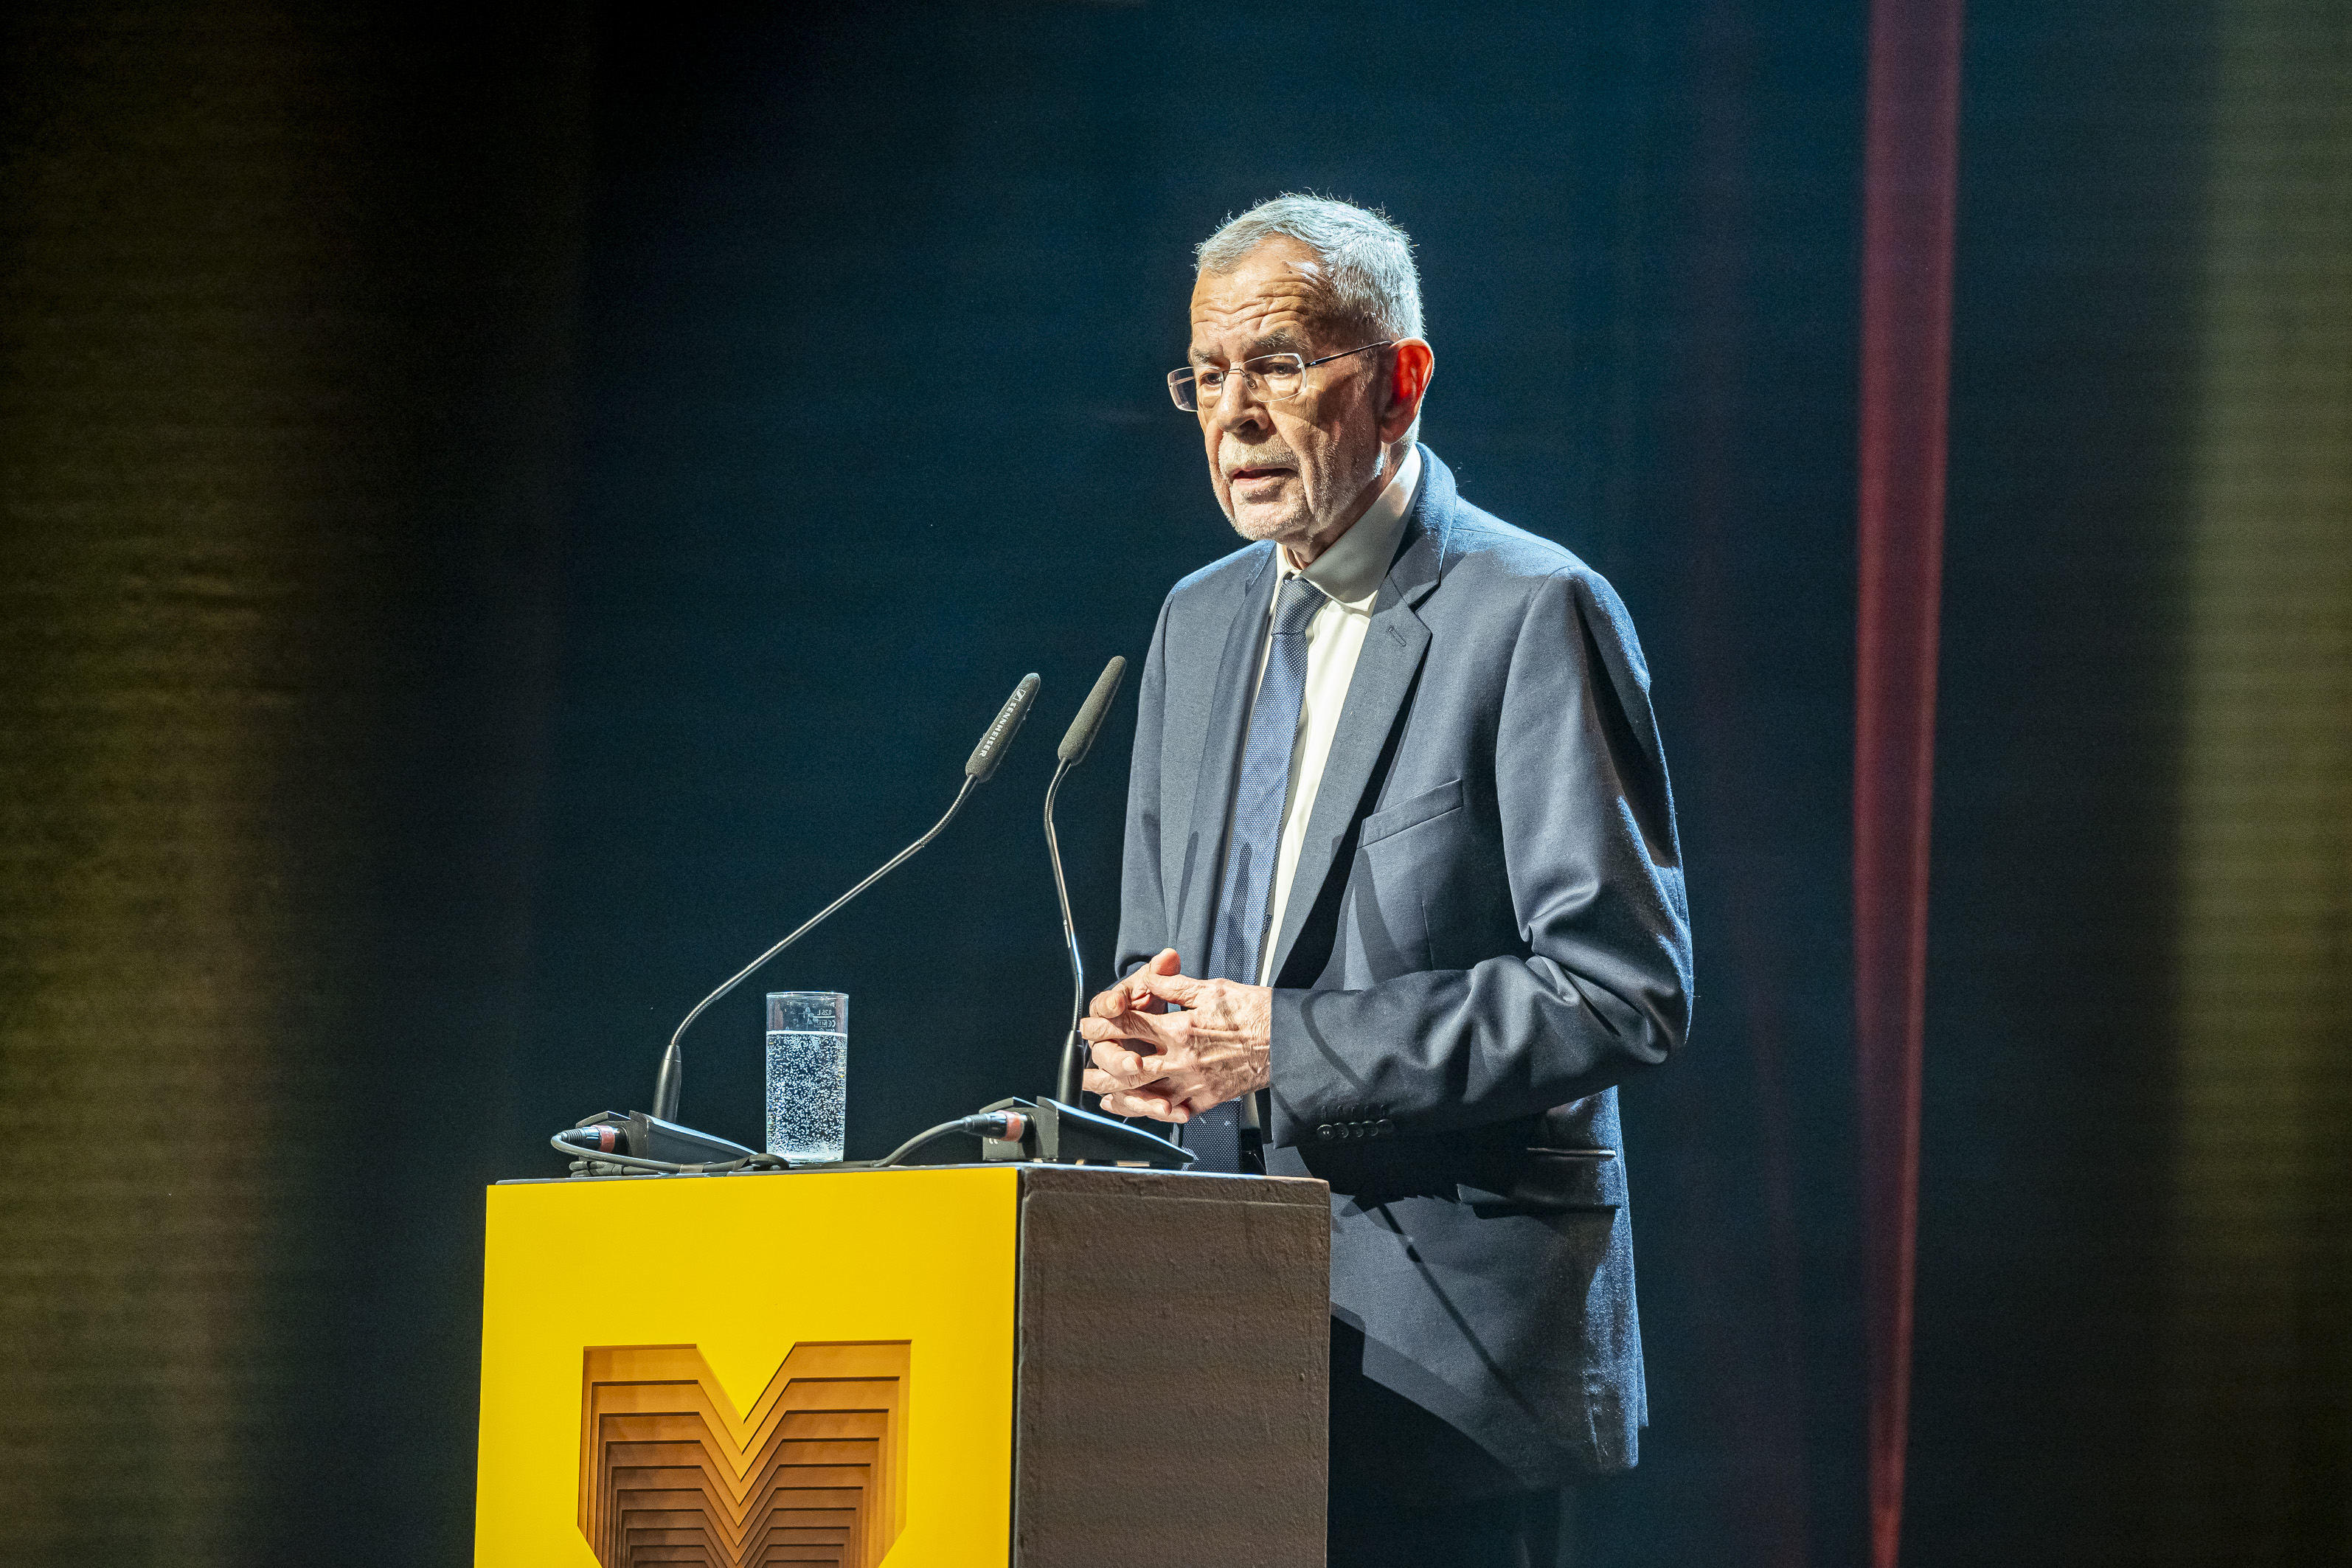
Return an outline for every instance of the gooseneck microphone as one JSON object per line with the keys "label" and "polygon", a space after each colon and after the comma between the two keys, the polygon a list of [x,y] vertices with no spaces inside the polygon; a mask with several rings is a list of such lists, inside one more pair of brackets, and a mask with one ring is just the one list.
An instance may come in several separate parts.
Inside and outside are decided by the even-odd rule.
{"label": "gooseneck microphone", "polygon": [[1083,960],[1078,943],[1056,837],[1054,814],[1057,790],[1066,774],[1086,759],[1122,683],[1127,660],[1115,655],[1105,668],[1065,735],[1057,752],[1058,763],[1045,797],[1044,826],[1073,974],[1074,996],[1070,1025],[1057,1068],[1054,1098],[1070,1106],[1077,1106],[1085,1058],[1077,1028],[1087,1001]]}
{"label": "gooseneck microphone", "polygon": [[[992,778],[1015,733],[1024,721],[1042,682],[1034,672],[1023,677],[967,760],[964,772],[971,784],[986,783]],[[862,884],[840,901],[845,902],[868,884]],[[898,863],[894,860],[885,872]]]}
{"label": "gooseneck microphone", "polygon": [[985,731],[964,766],[965,780],[944,816],[917,840],[723,983],[688,1014],[669,1040],[659,1067],[653,1103],[653,1117],[666,1122],[675,1122],[682,1092],[682,1036],[701,1014],[745,979],[929,844],[950,824],[974,788],[992,777],[1028,713],[1041,684],[1034,672],[1023,678]]}

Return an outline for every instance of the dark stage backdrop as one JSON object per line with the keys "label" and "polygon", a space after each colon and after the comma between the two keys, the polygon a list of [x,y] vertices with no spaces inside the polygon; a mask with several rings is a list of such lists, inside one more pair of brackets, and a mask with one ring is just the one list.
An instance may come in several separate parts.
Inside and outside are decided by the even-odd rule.
{"label": "dark stage backdrop", "polygon": [[[1034,729],[951,834],[689,1036],[688,1120],[756,1141],[761,988],[835,985],[853,994],[852,1154],[1046,1079],[1067,994],[1036,813],[1055,737],[1108,655],[1140,656],[1164,588],[1233,543],[1160,376],[1181,354],[1189,247],[1229,212],[1286,187],[1383,203],[1419,239],[1439,369],[1425,434],[1475,501],[1580,551],[1625,594],[1650,653],[1690,859],[1702,993],[1689,1052],[1624,1094],[1654,1421],[1639,1470],[1581,1499],[1581,1560],[1633,1565],[1853,1563],[1864,1545],[1848,914],[1862,7],[1741,0],[1582,7],[908,5],[783,10],[274,5],[16,5],[0,73],[0,1087],[10,1138],[0,1195],[0,1509],[11,1562],[428,1564],[468,1551],[481,1184],[559,1168],[544,1136],[592,1110],[645,1105],[660,1040],[701,992],[932,820],[1012,681],[1045,677]],[[2352,524],[2347,524],[2352,48],[2326,0],[2099,6],[1979,0],[1969,16],[1909,1559],[1921,1564],[2345,1562],[2352,885]],[[1109,948],[1128,706],[1061,813],[1089,952]],[[654,1260],[604,1259],[609,1289],[654,1289]]]}

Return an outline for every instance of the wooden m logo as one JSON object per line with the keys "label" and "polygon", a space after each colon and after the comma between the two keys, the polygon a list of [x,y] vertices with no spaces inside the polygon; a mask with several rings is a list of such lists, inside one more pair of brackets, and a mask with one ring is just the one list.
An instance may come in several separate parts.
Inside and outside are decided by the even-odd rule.
{"label": "wooden m logo", "polygon": [[835,1568],[877,1568],[906,1519],[906,1412],[910,1346],[905,1342],[795,1345],[749,1411],[738,1414],[696,1345],[591,1347],[584,1352],[579,1527],[604,1568],[637,1568],[671,1563],[740,1568],[824,1563]]}

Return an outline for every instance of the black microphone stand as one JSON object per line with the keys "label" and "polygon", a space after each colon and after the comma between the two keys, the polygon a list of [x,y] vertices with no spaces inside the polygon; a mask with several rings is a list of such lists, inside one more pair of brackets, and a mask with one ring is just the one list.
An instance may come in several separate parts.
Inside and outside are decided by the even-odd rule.
{"label": "black microphone stand", "polygon": [[1055,806],[1061,782],[1087,755],[1121,685],[1127,662],[1122,656],[1115,656],[1105,667],[1057,750],[1058,763],[1045,796],[1044,827],[1072,972],[1074,991],[1069,1026],[1060,1053],[1053,1098],[1068,1106],[1078,1106],[1086,1055],[1078,1027],[1087,1002],[1083,959],[1076,933],[1055,831]]}
{"label": "black microphone stand", "polygon": [[1013,735],[1018,731],[1038,690],[1039,678],[1034,673],[1023,678],[965,763],[965,780],[947,812],[929,831],[714,990],[689,1012],[671,1036],[658,1068],[652,1115],[662,1121],[675,1122],[682,1093],[682,1037],[700,1015],[756,971],[933,841],[956,816],[975,787],[992,777]]}
{"label": "black microphone stand", "polygon": [[660,1062],[651,1114],[665,1121],[676,1121],[682,1092],[682,1036],[701,1014],[759,969],[934,840],[954,820],[980,780],[967,776],[950,807],[940,819],[926,833],[852,889],[836,899],[709,994],[688,1014],[674,1032]]}
{"label": "black microphone stand", "polygon": [[1058,787],[1074,764],[1065,761],[1058,763],[1044,801],[1045,829],[1066,942],[1071,963],[1074,990],[1069,1025],[1059,1058],[1053,1098],[1066,1104],[1079,1105],[1085,1056],[1078,1027],[1087,1002],[1083,959],[1076,935],[1055,833],[1054,812]]}

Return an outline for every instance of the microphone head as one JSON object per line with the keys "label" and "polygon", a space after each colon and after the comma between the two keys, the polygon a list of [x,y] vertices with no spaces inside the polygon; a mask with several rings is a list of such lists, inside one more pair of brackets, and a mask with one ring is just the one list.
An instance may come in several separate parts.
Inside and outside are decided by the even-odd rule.
{"label": "microphone head", "polygon": [[1114,656],[1100,674],[1090,693],[1074,719],[1059,746],[1057,755],[1062,763],[1073,766],[1085,760],[1122,683],[1126,662],[1123,656]]}
{"label": "microphone head", "polygon": [[1034,672],[1022,679],[972,752],[964,768],[967,776],[979,783],[992,778],[1013,738],[1024,721],[1040,687],[1040,678]]}

